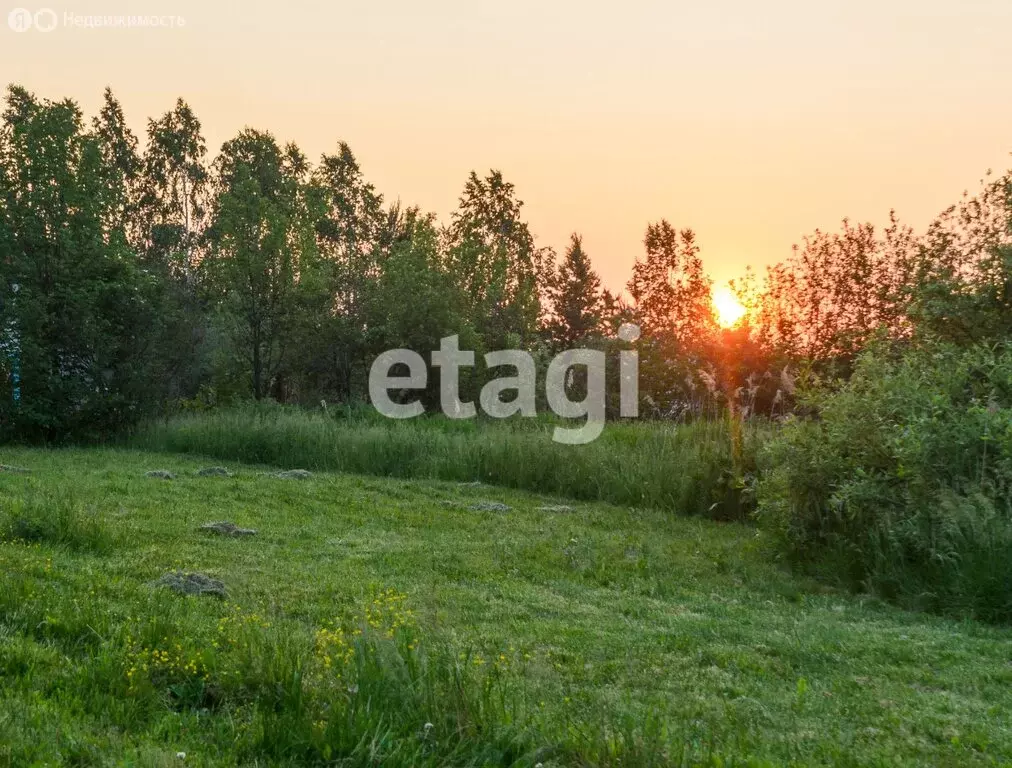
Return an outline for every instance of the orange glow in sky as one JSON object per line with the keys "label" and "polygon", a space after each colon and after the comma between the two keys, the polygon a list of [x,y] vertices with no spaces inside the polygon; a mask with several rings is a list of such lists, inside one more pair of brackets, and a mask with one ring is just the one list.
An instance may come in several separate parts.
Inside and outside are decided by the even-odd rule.
{"label": "orange glow in sky", "polygon": [[745,315],[746,311],[728,287],[718,287],[713,290],[713,296],[712,300],[718,322],[721,327],[731,328]]}
{"label": "orange glow in sky", "polygon": [[[471,170],[500,169],[516,187],[537,242],[563,250],[572,231],[584,235],[584,246],[609,289],[622,291],[649,223],[666,217],[676,228],[694,228],[706,269],[717,284],[790,256],[791,246],[816,228],[836,230],[842,218],[886,224],[890,208],[919,231],[990,169],[1006,170],[1012,145],[1012,2],[1005,0],[716,0],[709,2],[562,0],[412,0],[320,2],[316,0],[81,0],[72,4],[45,0],[60,22],[56,29],[15,31],[7,24],[10,7],[32,5],[21,0],[0,12],[0,77],[50,99],[74,98],[89,118],[99,109],[103,87],[112,86],[137,134],[182,95],[202,121],[211,154],[246,125],[272,131],[282,141],[296,141],[313,161],[345,139],[357,155],[365,175],[388,200],[416,204],[447,222]],[[74,16],[146,15],[183,18],[182,25],[135,28],[77,26]]]}

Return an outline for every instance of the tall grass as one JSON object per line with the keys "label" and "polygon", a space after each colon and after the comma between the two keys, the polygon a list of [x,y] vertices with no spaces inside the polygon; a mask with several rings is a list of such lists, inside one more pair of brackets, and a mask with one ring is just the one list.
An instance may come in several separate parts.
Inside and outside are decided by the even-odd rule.
{"label": "tall grass", "polygon": [[344,419],[322,413],[280,408],[241,408],[180,416],[145,426],[133,437],[133,445],[144,449],[198,454],[224,460],[405,478],[422,478],[464,482],[476,481],[583,500],[600,500],[622,505],[658,508],[685,515],[703,515],[724,519],[740,518],[745,514],[747,478],[754,464],[751,457],[767,431],[761,426],[747,425],[738,445],[734,426],[725,421],[688,424],[634,423],[610,424],[597,441],[579,447],[552,442],[552,422],[522,419],[505,422],[427,418],[406,422],[361,418]]}
{"label": "tall grass", "polygon": [[19,541],[27,543],[43,543],[61,546],[74,550],[101,553],[107,552],[112,546],[113,538],[98,511],[83,509],[70,494],[51,495],[29,488],[22,496],[4,498],[0,514],[0,541]]}

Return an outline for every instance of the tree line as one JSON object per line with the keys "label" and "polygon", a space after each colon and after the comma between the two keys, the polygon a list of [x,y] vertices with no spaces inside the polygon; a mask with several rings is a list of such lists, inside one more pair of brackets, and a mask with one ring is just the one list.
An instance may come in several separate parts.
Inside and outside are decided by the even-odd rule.
{"label": "tree line", "polygon": [[[408,348],[427,356],[444,336],[459,334],[461,347],[478,352],[515,348],[531,350],[542,371],[553,353],[579,345],[611,351],[630,347],[616,336],[622,322],[640,324],[642,414],[687,419],[728,408],[773,415],[790,410],[794,378],[802,371],[844,371],[875,333],[901,340],[926,332],[971,345],[1009,334],[1009,176],[986,180],[981,192],[946,211],[920,236],[894,219],[884,230],[845,222],[840,233],[813,233],[787,261],[736,282],[734,289],[749,313],[733,330],[718,327],[696,236],[663,220],[649,225],[624,298],[605,290],[577,233],[561,255],[538,243],[526,223],[516,189],[497,171],[470,174],[448,223],[428,212],[388,201],[368,182],[347,143],[313,162],[294,144],[281,145],[270,132],[245,128],[210,157],[199,120],[183,99],[161,117],[148,120],[143,148],[109,89],[98,114],[88,121],[72,100],[48,101],[11,85],[0,125],[0,283],[2,337],[0,415],[4,437],[47,440],[108,435],[164,408],[268,398],[289,403],[349,402],[365,397],[369,361],[386,349]],[[474,395],[491,373],[478,368],[462,384],[462,394]],[[424,396],[438,399],[437,381]]]}

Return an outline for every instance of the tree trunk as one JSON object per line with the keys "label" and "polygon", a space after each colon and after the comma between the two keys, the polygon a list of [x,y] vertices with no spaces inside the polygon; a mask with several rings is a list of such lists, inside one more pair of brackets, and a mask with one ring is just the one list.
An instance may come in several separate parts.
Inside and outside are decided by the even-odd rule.
{"label": "tree trunk", "polygon": [[252,364],[253,382],[253,390],[254,398],[258,401],[262,399],[262,364],[260,343],[258,337],[255,337],[253,348]]}

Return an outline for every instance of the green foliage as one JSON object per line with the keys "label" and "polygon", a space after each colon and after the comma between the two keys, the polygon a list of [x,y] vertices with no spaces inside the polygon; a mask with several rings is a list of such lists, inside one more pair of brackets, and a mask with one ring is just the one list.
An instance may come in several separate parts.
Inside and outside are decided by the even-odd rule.
{"label": "green foliage", "polygon": [[925,262],[916,236],[892,214],[889,225],[879,232],[870,224],[852,224],[844,218],[840,233],[817,231],[807,237],[788,262],[768,269],[764,291],[754,310],[755,334],[765,343],[793,356],[829,362],[836,360],[848,362],[862,349],[878,328],[885,328],[895,335],[902,335],[908,327],[905,310],[917,285],[918,275]]}
{"label": "green foliage", "polygon": [[208,239],[211,247],[201,266],[205,289],[218,308],[219,316],[242,367],[251,377],[250,393],[257,399],[263,398],[277,375],[283,370],[286,354],[295,338],[294,329],[302,319],[317,264],[313,225],[316,202],[315,190],[308,186],[308,165],[305,158],[293,144],[282,150],[270,134],[247,130],[225,144],[216,163],[217,192],[213,205]]}
{"label": "green foliage", "polygon": [[194,267],[193,257],[201,227],[207,212],[206,198],[210,176],[205,164],[206,148],[199,120],[184,100],[178,99],[174,109],[148,122],[147,145],[142,163],[143,169],[137,185],[138,208],[140,228],[138,235],[139,247],[150,263],[159,265],[173,275],[185,274]]}
{"label": "green foliage", "polygon": [[1005,245],[986,252],[977,262],[973,273],[968,277],[956,274],[950,266],[940,266],[919,286],[911,315],[920,331],[962,345],[994,343],[1012,337],[1012,246]]}
{"label": "green foliage", "polygon": [[[749,277],[735,288],[750,313],[735,329],[717,333],[699,244],[690,229],[677,230],[665,220],[649,225],[628,285],[632,307],[604,291],[577,234],[558,265],[551,249],[539,245],[525,220],[518,192],[499,171],[469,175],[456,210],[445,227],[419,209],[385,204],[345,142],[312,164],[293,143],[282,148],[269,133],[248,128],[226,142],[210,166],[200,121],[183,99],[148,125],[144,153],[111,91],[88,127],[74,102],[41,102],[21,88],[11,87],[0,144],[0,250],[4,368],[10,392],[0,392],[0,427],[7,437],[51,440],[107,436],[161,404],[191,400],[204,388],[222,402],[267,396],[288,403],[350,402],[363,397],[371,358],[392,346],[431,352],[441,337],[456,334],[475,353],[521,347],[535,354],[541,372],[548,352],[577,345],[618,349],[615,333],[621,322],[638,321],[642,413],[657,418],[721,417],[722,412],[782,414],[794,404],[777,382],[779,372],[814,360],[822,372],[848,373],[854,357],[877,331],[899,340],[927,333],[963,345],[1004,339],[1009,329],[1010,181],[1009,175],[986,181],[981,192],[943,212],[921,236],[892,218],[885,229],[845,221],[839,233],[814,232],[787,262],[770,267],[761,287]],[[490,377],[479,363],[461,389],[470,396]],[[23,380],[20,405],[13,403],[17,375]],[[434,400],[436,380],[425,397]]]}
{"label": "green foliage", "polygon": [[574,233],[564,257],[549,281],[548,302],[549,317],[548,326],[549,335],[557,349],[564,350],[577,348],[604,336],[607,330],[606,325],[614,310],[615,299],[601,286],[599,277],[592,267],[589,257],[583,248],[581,237]]}
{"label": "green foliage", "polygon": [[665,339],[686,346],[699,342],[712,330],[714,323],[710,303],[711,280],[704,273],[694,232],[690,229],[678,231],[666,219],[648,226],[644,240],[645,256],[634,265],[628,289],[635,303],[636,315],[645,334],[658,340]]}
{"label": "green foliage", "polygon": [[[122,157],[122,164],[129,165],[130,142],[118,129],[117,105],[109,98],[96,134],[85,131],[79,109],[72,102],[41,102],[21,88],[10,88],[0,138],[0,266],[6,380],[0,390],[0,416],[4,437],[58,440],[105,437],[137,420],[150,400],[145,391],[152,366],[146,336],[154,321],[152,298],[154,283],[129,247],[123,225],[125,193],[109,153]],[[14,370],[20,373],[20,397],[15,397]]]}
{"label": "green foliage", "polygon": [[960,349],[945,345],[927,345],[892,354],[881,346],[861,355],[851,380],[836,387],[815,389],[803,400],[819,413],[815,421],[791,419],[767,448],[759,496],[759,523],[776,537],[790,555],[818,567],[822,573],[881,593],[908,605],[946,613],[1005,621],[1012,618],[1012,347],[1006,341],[992,348]]}
{"label": "green foliage", "polygon": [[685,379],[704,365],[700,354],[716,329],[711,304],[711,282],[704,272],[694,232],[688,228],[680,232],[665,220],[648,226],[644,242],[645,257],[636,261],[627,288],[634,302],[632,315],[643,331],[640,349],[641,392],[651,414],[671,415],[691,397]]}
{"label": "green foliage", "polygon": [[[453,276],[448,270],[440,250],[440,235],[433,217],[421,215],[419,211],[410,209],[397,224],[398,232],[383,260],[380,272],[367,292],[368,305],[365,311],[369,349],[376,353],[391,349],[410,349],[427,358],[433,350],[438,350],[442,337],[458,335],[464,349],[481,349],[482,343],[467,314],[466,303]],[[432,375],[422,399],[427,406],[438,405],[438,376]],[[461,392],[474,392],[474,370],[463,370],[461,378]]]}
{"label": "green foliage", "polygon": [[539,281],[546,273],[550,254],[537,247],[527,224],[519,217],[523,202],[517,198],[513,185],[505,181],[501,172],[493,171],[483,179],[471,173],[449,227],[445,233],[448,267],[467,303],[467,315],[484,341],[486,350],[515,348],[530,342],[535,334],[540,313]]}
{"label": "green foliage", "polygon": [[321,205],[312,215],[319,258],[316,268],[315,283],[310,285],[310,302],[302,309],[303,321],[287,376],[304,403],[323,397],[333,400],[350,400],[358,390],[355,375],[361,376],[367,355],[375,348],[369,330],[378,308],[375,304],[375,287],[383,259],[393,241],[398,240],[411,225],[400,221],[398,207],[385,216],[382,198],[365,179],[350,147],[342,141],[335,155],[323,155],[311,174],[311,186]]}

